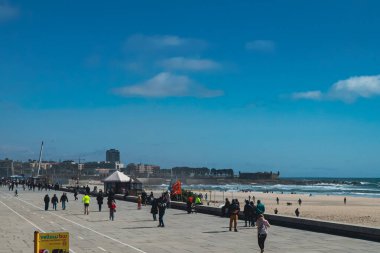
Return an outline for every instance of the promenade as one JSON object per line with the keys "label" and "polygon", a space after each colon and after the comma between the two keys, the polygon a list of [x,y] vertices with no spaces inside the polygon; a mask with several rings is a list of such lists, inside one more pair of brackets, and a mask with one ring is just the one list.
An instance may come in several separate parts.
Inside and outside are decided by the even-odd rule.
{"label": "promenade", "polygon": [[[255,228],[245,228],[243,220],[238,222],[238,233],[228,231],[228,219],[204,214],[192,214],[188,215],[185,211],[168,209],[164,218],[166,228],[157,228],[158,222],[154,222],[150,213],[150,205],[138,210],[136,203],[117,201],[117,211],[115,215],[115,221],[109,221],[107,204],[103,205],[102,213],[97,211],[96,199],[92,198],[89,215],[83,215],[82,195],[78,196],[80,200],[74,201],[73,194],[68,193],[69,200],[66,210],[61,210],[60,204],[57,211],[51,211],[51,204],[48,211],[44,211],[43,197],[48,193],[51,198],[55,192],[59,198],[62,193],[58,191],[24,191],[19,187],[19,197],[14,197],[13,192],[9,192],[7,188],[0,188],[0,252],[33,252],[33,231],[38,230],[45,232],[64,231],[70,232],[70,248],[72,253],[93,252],[137,252],[146,253],[171,252],[175,253],[182,252],[259,252]],[[376,253],[380,252],[380,243],[280,227],[272,226],[269,231],[265,252],[285,253],[328,252],[357,252]]]}

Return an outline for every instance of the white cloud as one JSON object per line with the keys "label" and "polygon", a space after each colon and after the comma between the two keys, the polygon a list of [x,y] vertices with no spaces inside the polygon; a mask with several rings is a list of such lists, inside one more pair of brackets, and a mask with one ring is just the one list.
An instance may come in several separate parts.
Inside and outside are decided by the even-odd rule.
{"label": "white cloud", "polygon": [[380,74],[375,76],[357,76],[349,78],[345,80],[341,80],[335,83],[328,92],[328,96],[333,99],[338,99],[343,100],[347,102],[354,102],[358,98],[368,98],[380,95]]}
{"label": "white cloud", "polygon": [[212,60],[206,59],[196,59],[181,57],[174,57],[172,58],[166,59],[159,62],[159,65],[162,66],[167,69],[174,70],[184,70],[197,71],[201,71],[212,70],[220,68],[220,64]]}
{"label": "white cloud", "polygon": [[292,98],[297,100],[300,99],[315,100],[319,100],[321,99],[323,95],[321,91],[316,90],[316,91],[298,92],[292,94]]}
{"label": "white cloud", "polygon": [[190,38],[185,38],[173,35],[154,35],[150,36],[141,34],[137,34],[129,37],[126,42],[126,50],[137,50],[150,51],[154,50],[175,49],[187,49],[192,48],[197,50],[202,49],[207,46],[206,42],[202,40]]}
{"label": "white cloud", "polygon": [[19,10],[16,8],[9,5],[5,2],[0,2],[0,22],[10,20],[15,18],[18,17],[19,13]]}
{"label": "white cloud", "polygon": [[114,90],[115,93],[122,96],[133,97],[152,97],[156,98],[173,97],[183,97],[187,96],[194,97],[215,97],[223,95],[223,91],[219,90],[210,90],[202,86],[197,84],[192,80],[188,77],[183,75],[177,75],[167,72],[163,72],[146,81],[145,82],[123,87]]}
{"label": "white cloud", "polygon": [[339,100],[350,103],[355,102],[359,98],[369,98],[377,96],[380,96],[380,75],[376,75],[374,76],[356,76],[343,80],[341,80],[333,84],[328,91],[324,93],[320,91],[310,91],[293,93],[291,98],[297,99],[322,100]]}
{"label": "white cloud", "polygon": [[274,52],[275,48],[275,44],[274,41],[268,40],[255,40],[246,43],[246,49],[249,50],[261,52]]}

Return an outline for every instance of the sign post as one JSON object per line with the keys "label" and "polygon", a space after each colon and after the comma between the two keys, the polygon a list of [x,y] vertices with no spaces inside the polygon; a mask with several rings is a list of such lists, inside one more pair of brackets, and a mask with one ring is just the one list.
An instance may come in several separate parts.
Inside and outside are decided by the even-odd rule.
{"label": "sign post", "polygon": [[69,233],[67,232],[41,233],[39,232],[40,231],[35,231],[34,234],[34,253],[69,253]]}

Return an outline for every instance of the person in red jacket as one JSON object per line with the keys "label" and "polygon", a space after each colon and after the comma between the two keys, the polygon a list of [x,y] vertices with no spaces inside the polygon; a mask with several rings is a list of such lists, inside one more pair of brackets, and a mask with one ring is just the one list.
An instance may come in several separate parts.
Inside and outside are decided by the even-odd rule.
{"label": "person in red jacket", "polygon": [[113,221],[114,219],[114,214],[116,211],[116,205],[115,201],[112,201],[110,205],[109,206],[110,211],[110,215],[109,219]]}

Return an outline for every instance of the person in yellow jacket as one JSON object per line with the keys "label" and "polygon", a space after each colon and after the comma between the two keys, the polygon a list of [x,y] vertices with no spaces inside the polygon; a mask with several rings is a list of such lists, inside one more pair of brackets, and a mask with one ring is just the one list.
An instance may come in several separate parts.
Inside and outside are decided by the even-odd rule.
{"label": "person in yellow jacket", "polygon": [[86,193],[84,197],[83,196],[82,201],[84,204],[84,212],[85,216],[87,214],[88,216],[89,212],[89,208],[90,200],[91,200],[89,195]]}
{"label": "person in yellow jacket", "polygon": [[200,197],[198,195],[195,200],[195,205],[202,205],[202,202]]}

